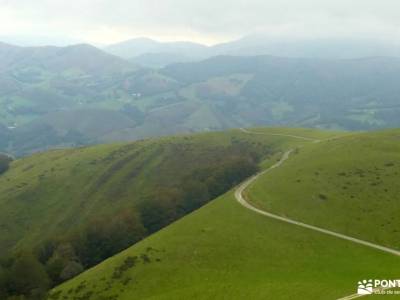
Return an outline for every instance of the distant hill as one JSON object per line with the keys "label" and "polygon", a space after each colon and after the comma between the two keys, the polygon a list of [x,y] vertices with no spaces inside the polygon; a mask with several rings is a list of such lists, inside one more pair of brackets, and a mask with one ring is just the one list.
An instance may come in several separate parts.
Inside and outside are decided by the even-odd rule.
{"label": "distant hill", "polygon": [[160,53],[148,53],[139,55],[128,59],[132,62],[138,65],[145,67],[157,68],[161,68],[171,64],[178,63],[190,62],[195,61],[201,59],[198,57],[192,57],[187,54],[173,53],[162,52]]}
{"label": "distant hill", "polygon": [[340,59],[354,59],[379,56],[400,57],[400,44],[392,41],[363,38],[336,38],[295,38],[291,39],[277,38],[262,34],[256,34],[243,37],[240,39],[225,43],[218,44],[212,47],[212,55],[228,55],[245,56],[266,55],[286,57],[299,58]]}
{"label": "distant hill", "polygon": [[[16,154],[28,153],[38,148],[15,149],[21,140],[20,133],[25,132],[27,127],[32,134],[41,141],[38,143],[39,149],[44,149],[53,145],[59,146],[65,143],[58,144],[63,136],[57,136],[58,140],[45,138],[49,131],[42,126],[42,130],[38,130],[38,124],[45,124],[51,130],[59,132],[68,132],[69,128],[53,128],[48,116],[53,115],[58,117],[57,121],[64,124],[71,121],[76,123],[89,122],[98,126],[106,120],[112,124],[111,116],[117,114],[117,109],[125,104],[120,100],[130,94],[123,87],[124,80],[137,71],[137,67],[121,58],[108,54],[92,46],[83,44],[65,47],[19,47],[2,43],[0,43],[0,125],[17,129],[12,131],[13,140],[0,145],[1,150],[9,150]],[[97,114],[98,118],[93,118],[97,113],[89,110],[109,109],[109,107],[114,108],[108,112],[109,119]],[[82,133],[85,140],[92,140],[93,135],[85,131]],[[130,119],[121,113],[120,119]],[[87,115],[77,113],[84,110]],[[79,119],[71,120],[72,115]],[[135,121],[129,120],[130,125]],[[111,124],[109,128],[115,128]],[[119,107],[115,104],[119,103]]]}
{"label": "distant hill", "polygon": [[60,111],[47,114],[40,118],[13,130],[12,148],[18,149],[18,154],[28,154],[34,152],[56,147],[57,148],[63,147],[80,146],[88,144],[99,143],[103,141],[103,137],[111,132],[129,128],[134,128],[138,122],[124,114],[120,112],[111,110],[89,109]]}
{"label": "distant hill", "polygon": [[6,150],[9,144],[11,137],[11,131],[5,126],[1,124],[0,125],[0,149],[2,149]]}
{"label": "distant hill", "polygon": [[105,51],[123,58],[131,59],[141,65],[152,67],[156,67],[165,66],[172,63],[178,63],[201,60],[220,55],[243,56],[260,56],[264,55],[284,57],[301,58],[326,59],[354,59],[379,56],[392,57],[400,57],[400,43],[383,40],[374,40],[365,38],[353,39],[316,38],[312,39],[303,38],[293,39],[288,39],[272,37],[264,34],[254,34],[235,40],[214,45],[208,47],[203,45],[187,42],[160,42],[144,38],[134,39],[105,47]]}
{"label": "distant hill", "polygon": [[19,71],[21,72],[27,69],[33,70],[38,69],[43,72],[50,72],[59,73],[71,70],[78,70],[86,74],[100,76],[109,75],[109,73],[118,73],[125,68],[127,68],[126,62],[119,58],[109,55],[98,49],[87,44],[83,44],[64,47],[55,47],[51,46],[41,47],[21,47],[0,43],[0,69],[1,73],[11,72],[14,74]]}
{"label": "distant hill", "polygon": [[[218,130],[229,128],[255,126],[290,126],[358,130],[380,129],[400,126],[398,115],[400,111],[399,100],[400,90],[396,80],[400,75],[400,59],[395,57],[373,57],[358,59],[292,58],[272,56],[215,56],[201,61],[191,61],[190,57],[182,54],[144,54],[140,57],[155,68],[140,66],[140,59],[125,60],[87,45],[79,45],[61,48],[53,47],[18,47],[2,44],[0,48],[0,123],[10,131],[10,137],[0,144],[0,151],[10,152],[19,156],[50,148],[115,141],[126,141],[171,134]],[[202,48],[197,45],[177,44],[167,46],[178,49]],[[175,63],[162,67],[167,59],[171,63],[176,59],[183,59],[186,63]],[[151,40],[138,40],[144,44],[156,48]],[[25,141],[28,134],[35,135],[35,141]],[[91,128],[102,128],[95,135]]]}
{"label": "distant hill", "polygon": [[109,53],[125,58],[133,58],[145,54],[154,54],[161,53],[164,55],[181,55],[191,57],[193,58],[198,57],[202,57],[204,52],[208,47],[200,44],[189,42],[159,42],[151,39],[145,38],[137,38],[111,45],[104,48]]}
{"label": "distant hill", "polygon": [[400,74],[400,59],[383,57],[348,60],[330,60],[283,58],[267,56],[245,57],[219,56],[204,61],[166,66],[161,72],[167,76],[184,83],[185,87],[180,94],[192,99],[196,99],[209,106],[213,111],[220,112],[238,126],[254,124],[306,126],[329,128],[366,129],[397,127],[400,123],[395,116],[399,111],[398,96],[400,91],[395,80]]}

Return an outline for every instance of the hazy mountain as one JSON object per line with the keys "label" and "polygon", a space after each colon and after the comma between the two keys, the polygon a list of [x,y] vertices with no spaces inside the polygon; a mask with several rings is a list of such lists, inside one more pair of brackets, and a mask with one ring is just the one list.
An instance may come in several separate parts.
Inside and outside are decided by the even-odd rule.
{"label": "hazy mountain", "polygon": [[219,55],[248,56],[255,56],[266,55],[286,57],[333,59],[350,59],[381,56],[400,57],[400,44],[393,42],[381,40],[359,39],[334,39],[330,38],[312,39],[290,39],[276,38],[269,36],[259,34],[244,37],[240,39],[225,43],[218,44],[210,47],[187,42],[163,43],[148,39],[135,39],[109,46],[105,48],[106,51],[113,54],[124,58],[128,58],[140,65],[152,67],[160,67],[175,63],[197,61]]}
{"label": "hazy mountain", "polygon": [[25,154],[43,150],[49,148],[69,147],[104,142],[103,137],[111,132],[135,127],[138,122],[124,113],[112,110],[100,109],[71,109],[73,110],[51,112],[29,123],[18,127],[13,130],[12,147],[17,150],[17,154]]}
{"label": "hazy mountain", "polygon": [[7,148],[9,141],[10,143],[10,138],[11,134],[10,130],[5,126],[0,123],[0,148],[0,152],[2,152],[1,150],[5,150]]}
{"label": "hazy mountain", "polygon": [[18,70],[35,68],[50,72],[62,72],[75,69],[93,75],[103,75],[110,72],[119,72],[127,66],[126,62],[119,58],[106,53],[93,46],[86,44],[80,44],[71,46],[63,47],[48,46],[42,47],[21,47],[0,43],[0,72],[4,74],[6,72],[14,72]]}
{"label": "hazy mountain", "polygon": [[[0,43],[0,125],[11,128],[18,127],[12,130],[13,141],[8,143],[12,151],[18,153],[33,150],[54,146],[74,143],[73,135],[74,131],[67,126],[61,131],[59,126],[53,128],[54,122],[48,122],[48,116],[55,115],[59,124],[79,124],[83,122],[90,123],[92,127],[101,127],[112,119],[124,120],[122,117],[130,118],[123,114],[115,118],[113,114],[125,104],[121,99],[128,96],[130,92],[124,88],[124,83],[137,69],[133,64],[115,56],[106,53],[92,46],[83,44],[65,47],[21,47]],[[85,132],[77,131],[81,136],[75,135],[76,143],[92,141],[93,137],[88,133],[87,127],[83,126]],[[36,141],[30,150],[21,137],[28,137],[24,132],[28,132],[36,138],[27,140]],[[109,113],[100,114],[91,111],[107,107]],[[10,149],[2,142],[2,149]],[[77,113],[83,109],[87,114]]]}
{"label": "hazy mountain", "polygon": [[[400,111],[399,99],[400,89],[397,80],[400,76],[400,58],[388,58],[382,57],[359,59],[288,58],[269,56],[217,56],[202,61],[172,64],[158,70],[135,67],[135,63],[113,56],[89,45],[79,45],[67,47],[17,47],[1,43],[0,50],[0,124],[7,129],[0,150],[22,155],[42,149],[124,140],[133,140],[156,136],[187,132],[206,131],[245,126],[264,125],[274,126],[278,125],[343,129],[374,129],[400,126],[398,115]],[[155,66],[161,67],[162,63],[150,55],[141,55]],[[161,54],[172,61],[179,56]],[[36,136],[27,142],[27,137]]]}
{"label": "hazy mountain", "polygon": [[[180,93],[189,99],[196,100],[209,107],[209,111],[215,112],[215,116],[222,115],[223,119],[234,126],[269,125],[284,125],[355,129],[367,129],[400,126],[400,122],[396,116],[400,111],[399,99],[400,89],[396,80],[400,75],[400,58],[376,58],[348,60],[292,59],[267,56],[249,57],[238,57],[222,56],[195,63],[171,65],[163,69],[161,73],[185,84]],[[211,118],[203,116],[203,121]]]}
{"label": "hazy mountain", "polygon": [[136,64],[144,67],[159,68],[164,67],[171,64],[177,63],[190,62],[200,60],[200,58],[187,55],[188,54],[182,54],[162,52],[163,53],[147,53],[128,59],[132,62]]}
{"label": "hazy mountain", "polygon": [[400,56],[400,44],[390,41],[366,39],[348,39],[344,38],[338,39],[331,38],[309,39],[292,39],[276,38],[260,34],[247,36],[235,41],[216,45],[212,49],[212,55],[239,55],[243,56],[264,55],[268,55],[286,57],[290,57],[344,59],[349,59],[379,56]]}
{"label": "hazy mountain", "polygon": [[200,44],[189,42],[160,42],[145,38],[138,38],[129,40],[119,43],[108,46],[104,50],[112,54],[125,58],[131,58],[145,54],[160,54],[181,55],[195,58],[199,57],[203,57],[207,48],[206,46]]}
{"label": "hazy mountain", "polygon": [[62,47],[70,45],[78,44],[82,43],[82,40],[75,39],[73,38],[53,36],[28,35],[27,35],[4,35],[0,36],[0,40],[7,43],[15,45],[28,47],[37,46],[35,47],[44,46],[49,46],[49,45]]}

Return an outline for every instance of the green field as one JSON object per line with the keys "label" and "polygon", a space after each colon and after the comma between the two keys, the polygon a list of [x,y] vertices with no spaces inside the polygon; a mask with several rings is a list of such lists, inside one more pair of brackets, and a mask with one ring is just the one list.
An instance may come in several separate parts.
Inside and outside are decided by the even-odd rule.
{"label": "green field", "polygon": [[[132,247],[53,290],[51,299],[240,299],[246,298],[252,299],[335,299],[356,293],[357,281],[367,278],[398,278],[400,261],[396,256],[261,216],[240,206],[233,196],[232,191],[160,231]],[[342,194],[341,185],[349,180],[344,176],[337,175],[337,169],[346,168],[345,162],[354,159],[360,169],[366,170],[380,162],[394,161],[396,150],[391,141],[396,140],[397,131],[349,135],[338,133],[283,129],[253,129],[251,136],[263,136],[271,138],[279,138],[270,134],[298,135],[321,140],[319,143],[286,137],[281,140],[280,149],[261,165],[266,168],[275,162],[286,149],[295,148],[295,154],[281,167],[260,178],[252,187],[248,195],[251,201],[264,208],[270,208],[270,203],[276,203],[287,195],[302,195],[302,190],[291,188],[284,184],[299,178],[305,182],[308,177],[319,188],[331,183],[331,190],[326,190],[327,201],[333,197],[330,192],[335,185]],[[288,213],[276,210],[283,215],[304,217],[303,221],[308,221],[321,212],[331,212],[318,219],[327,227],[343,233],[356,233],[362,238],[381,236],[380,218],[368,218],[369,236],[363,236],[361,231],[346,231],[347,227],[339,225],[348,223],[351,218],[363,217],[362,210],[349,210],[344,206],[319,211],[320,206],[310,204],[305,210],[290,209]],[[324,166],[326,178],[317,183],[308,173],[308,169],[314,177],[313,165],[331,160],[330,169]],[[371,202],[380,194],[374,189],[376,185],[364,184],[364,195],[372,195],[364,201]],[[393,206],[380,206],[381,215],[393,213]],[[309,191],[318,195],[322,192],[305,184],[304,195]],[[395,239],[388,234],[382,234],[388,246]],[[279,202],[282,209],[291,205],[289,196],[287,201]],[[393,182],[386,182],[387,188],[395,188]],[[339,135],[344,136],[330,141],[325,139]],[[336,227],[327,226],[336,219]],[[299,174],[292,169],[304,171]],[[348,154],[354,151],[354,157]],[[309,167],[306,158],[311,162]],[[360,153],[357,159],[355,153]]]}
{"label": "green field", "polygon": [[400,192],[398,177],[400,173],[400,130],[390,130],[389,131],[351,135],[343,138],[311,145],[298,149],[282,167],[264,176],[253,185],[248,192],[249,198],[259,207],[265,210],[294,219],[373,242],[378,244],[400,249],[399,212],[398,204]]}

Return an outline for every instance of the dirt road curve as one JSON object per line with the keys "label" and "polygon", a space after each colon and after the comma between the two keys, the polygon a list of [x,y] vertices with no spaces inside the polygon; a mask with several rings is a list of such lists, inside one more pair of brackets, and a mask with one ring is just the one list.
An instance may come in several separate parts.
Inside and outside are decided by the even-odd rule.
{"label": "dirt road curve", "polygon": [[[328,235],[345,240],[368,247],[394,255],[400,256],[400,251],[390,248],[359,239],[325,229],[315,226],[300,222],[265,211],[255,207],[247,201],[244,194],[245,190],[261,176],[281,166],[290,156],[294,149],[291,149],[283,154],[282,158],[275,164],[269,168],[251,177],[238,186],[235,192],[235,198],[240,204],[246,208],[264,216],[287,223]],[[297,136],[287,135],[281,135],[282,136],[291,137],[310,141],[311,142],[322,142],[320,140]],[[366,295],[353,294],[339,299],[340,300],[347,300],[359,298]],[[242,131],[251,134],[264,134],[262,133],[252,132],[241,128]],[[279,135],[281,134],[271,134],[274,135]]]}

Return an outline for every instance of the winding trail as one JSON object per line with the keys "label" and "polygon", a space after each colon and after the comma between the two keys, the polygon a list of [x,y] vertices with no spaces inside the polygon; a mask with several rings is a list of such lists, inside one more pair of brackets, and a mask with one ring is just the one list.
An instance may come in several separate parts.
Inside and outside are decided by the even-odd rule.
{"label": "winding trail", "polygon": [[[400,251],[387,247],[376,244],[356,238],[322,228],[297,221],[271,213],[257,208],[248,202],[244,194],[245,190],[261,176],[279,167],[287,160],[288,160],[294,149],[290,149],[284,153],[280,160],[269,168],[249,178],[237,187],[234,195],[237,201],[246,208],[264,216],[287,223],[311,230],[345,240],[371,248],[398,256],[400,256]],[[295,135],[277,134],[267,134],[268,135],[290,137],[310,141],[316,143],[323,141],[336,139],[340,137],[335,137],[324,140],[314,139]],[[366,295],[353,294],[339,299],[340,300],[347,300],[359,298]],[[263,134],[265,133],[254,132],[241,128],[239,129],[242,131],[251,134]],[[376,290],[386,290],[377,288]]]}
{"label": "winding trail", "polygon": [[316,142],[320,142],[321,140],[313,138],[306,137],[294,135],[286,134],[265,133],[260,132],[256,132],[250,131],[244,128],[238,128],[243,132],[248,134],[263,135],[267,135],[276,136],[289,137],[302,140],[308,141],[316,143]]}

